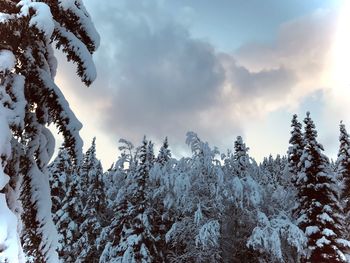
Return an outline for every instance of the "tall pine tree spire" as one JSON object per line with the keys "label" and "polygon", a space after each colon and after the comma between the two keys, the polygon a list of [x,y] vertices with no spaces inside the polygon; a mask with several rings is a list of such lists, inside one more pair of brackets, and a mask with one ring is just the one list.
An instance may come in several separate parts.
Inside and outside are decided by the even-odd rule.
{"label": "tall pine tree spire", "polygon": [[234,159],[239,162],[244,162],[247,160],[242,160],[242,158],[245,159],[247,158],[249,149],[243,141],[243,140],[241,136],[237,136],[236,140],[234,143]]}
{"label": "tall pine tree spire", "polygon": [[298,121],[296,113],[295,115],[294,113],[291,125],[292,129],[291,133],[291,137],[289,141],[290,147],[289,145],[287,156],[288,154],[288,169],[290,173],[292,176],[291,181],[295,184],[296,184],[298,171],[300,170],[299,163],[300,163],[300,159],[302,155],[304,147],[304,141],[302,131],[302,124]]}
{"label": "tall pine tree spire", "polygon": [[167,137],[166,137],[159,151],[159,153],[157,157],[157,162],[163,165],[168,162],[171,157],[171,153],[169,148],[168,139]]}
{"label": "tall pine tree spire", "polygon": [[348,201],[350,201],[350,140],[349,135],[347,132],[345,125],[341,122],[340,125],[340,133],[339,140],[340,144],[336,162],[336,166],[337,176],[343,183],[344,188],[342,192],[342,198],[344,202],[345,200],[346,206],[346,210],[349,211],[350,209],[350,202],[348,205]]}
{"label": "tall pine tree spire", "polygon": [[83,209],[80,199],[80,193],[78,189],[79,185],[79,177],[77,173],[77,167],[73,163],[70,156],[65,148],[61,148],[56,158],[49,167],[50,175],[52,202],[52,209],[53,219],[58,232],[58,246],[57,251],[60,259],[64,262],[71,262],[76,258],[76,254],[73,248],[79,236],[79,225],[82,223],[81,218],[81,212]]}
{"label": "tall pine tree spire", "polygon": [[97,262],[102,252],[103,247],[99,243],[105,241],[98,239],[102,231],[102,228],[105,223],[105,219],[107,202],[103,180],[103,172],[101,163],[96,156],[96,138],[93,138],[92,144],[85,154],[83,163],[80,171],[81,183],[80,187],[82,200],[83,209],[81,215],[83,219],[79,227],[79,230],[81,234],[76,246],[77,260],[83,262]]}
{"label": "tall pine tree spire", "polygon": [[[338,157],[336,161],[336,167],[337,179],[341,182],[340,186],[342,187],[341,195],[341,201],[344,213],[345,218],[345,222],[349,222],[350,216],[350,139],[344,124],[341,121],[340,126],[340,133],[339,140],[340,144],[339,148]],[[350,228],[349,224],[345,224],[345,229],[344,238],[348,240],[350,239]],[[349,257],[350,255],[350,247],[347,247],[346,252]]]}
{"label": "tall pine tree spire", "polygon": [[304,137],[305,147],[300,162],[300,170],[297,183],[298,187],[298,196],[300,204],[298,211],[298,223],[301,229],[305,232],[307,239],[306,254],[302,261],[305,262],[345,262],[343,243],[341,239],[343,235],[341,209],[337,199],[337,194],[335,186],[335,178],[334,174],[330,168],[328,158],[322,153],[323,149],[322,145],[317,142],[317,133],[314,123],[310,117],[309,111],[304,121],[305,125]]}
{"label": "tall pine tree spire", "polygon": [[249,149],[243,141],[242,137],[238,135],[234,143],[234,151],[232,157],[230,161],[233,168],[234,174],[241,178],[246,176],[248,171],[247,170],[250,165],[250,158],[248,154]]}

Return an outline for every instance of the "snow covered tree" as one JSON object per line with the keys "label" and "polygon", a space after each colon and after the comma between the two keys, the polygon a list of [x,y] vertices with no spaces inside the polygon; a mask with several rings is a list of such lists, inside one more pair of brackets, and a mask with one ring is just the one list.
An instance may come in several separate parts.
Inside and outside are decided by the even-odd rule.
{"label": "snow covered tree", "polygon": [[128,175],[134,173],[136,170],[136,164],[137,162],[136,153],[134,153],[134,147],[132,143],[124,139],[120,139],[119,142],[122,145],[117,148],[121,151],[121,154],[112,168],[107,172],[105,177],[107,186],[108,208],[110,223],[102,230],[100,238],[106,241],[100,260],[101,263],[106,263],[111,261],[116,256],[115,249],[117,246],[120,239],[120,235],[123,227],[120,220],[124,217],[128,207],[127,200],[125,199],[127,186],[130,181],[128,179]]}
{"label": "snow covered tree", "polygon": [[[10,182],[6,190],[6,194],[8,201],[12,195],[13,189],[18,189],[18,182],[22,181],[22,192],[21,197],[23,209],[22,217],[23,227],[21,240],[27,258],[36,262],[57,262],[55,230],[51,217],[50,191],[47,165],[53,153],[54,139],[46,126],[55,123],[64,138],[64,145],[75,160],[79,160],[82,143],[78,133],[81,127],[60,90],[54,82],[57,64],[53,50],[53,42],[67,55],[68,60],[72,60],[77,66],[77,74],[81,77],[82,81],[88,85],[95,79],[96,73],[92,60],[92,54],[98,46],[99,38],[81,0],[71,1],[48,0],[42,1],[1,1],[0,11],[3,15],[0,24],[0,30],[1,38],[0,43],[1,51],[0,68],[3,73],[1,77],[1,107],[4,117],[2,124],[6,136],[2,142],[2,147],[6,146],[7,152],[2,152],[3,160],[10,159],[7,165],[3,167],[10,177]],[[20,251],[16,241],[6,245],[0,239],[0,246],[12,251]],[[15,263],[19,258],[21,253],[17,253],[17,259],[4,253],[4,257]],[[0,180],[5,183],[0,184],[1,190],[6,184],[5,180]],[[8,204],[12,209],[14,204]]]}
{"label": "snow covered tree", "polygon": [[288,255],[285,243],[294,248],[297,252],[302,253],[306,239],[302,230],[299,229],[296,225],[292,223],[287,215],[282,211],[269,219],[264,213],[259,211],[258,214],[258,223],[248,240],[247,245],[259,253],[259,262],[299,262],[298,258],[294,255]]}
{"label": "snow covered tree", "polygon": [[270,154],[269,158],[265,158],[263,163],[259,167],[259,182],[261,186],[261,193],[262,199],[257,210],[257,223],[249,239],[248,244],[250,248],[259,253],[259,262],[299,262],[299,255],[301,254],[305,239],[303,231],[299,229],[292,215],[293,209],[295,207],[296,193],[293,185],[290,181],[290,176],[287,165],[288,165],[287,158],[278,155],[274,159]]}
{"label": "snow covered tree", "polygon": [[168,142],[168,138],[166,137],[161,148],[160,149],[159,153],[157,157],[157,163],[161,164],[162,165],[166,164],[170,159],[171,157],[171,153],[169,149],[167,148],[169,147]]}
{"label": "snow covered tree", "polygon": [[224,165],[223,169],[224,173],[224,202],[225,206],[224,215],[222,221],[221,249],[223,250],[223,258],[225,262],[256,262],[258,254],[247,246],[248,239],[256,225],[256,216],[257,210],[260,205],[262,198],[262,189],[256,180],[253,179],[257,177],[258,168],[254,160],[251,159],[248,153],[249,148],[245,144],[239,135],[234,143],[234,153],[229,152],[224,161]]}
{"label": "snow covered tree", "polygon": [[340,125],[340,133],[339,140],[340,144],[338,153],[338,157],[336,161],[336,165],[337,179],[338,179],[343,182],[342,183],[342,200],[344,203],[345,212],[350,212],[350,205],[349,200],[350,202],[350,140],[349,135],[346,130],[345,126],[342,122]]}
{"label": "snow covered tree", "polygon": [[56,158],[50,165],[48,168],[49,170],[50,176],[51,194],[52,206],[51,210],[53,215],[54,222],[57,223],[57,219],[55,218],[57,211],[61,209],[63,200],[65,198],[68,188],[67,178],[73,176],[73,165],[72,160],[67,151],[67,150],[61,147]]}
{"label": "snow covered tree", "polygon": [[119,150],[122,151],[119,157],[109,170],[105,173],[104,178],[104,183],[107,187],[106,188],[106,196],[108,204],[108,211],[109,213],[108,217],[113,217],[113,212],[115,208],[115,203],[117,203],[116,199],[117,199],[118,192],[125,184],[127,175],[130,167],[131,169],[133,165],[130,164],[130,162],[133,162],[134,157],[132,151],[134,147],[131,143],[123,139],[119,141],[124,145],[119,147]]}
{"label": "snow covered tree", "polygon": [[[92,141],[91,145],[86,152],[83,157],[83,160],[79,168],[79,172],[81,187],[81,189],[86,190],[94,183],[95,175],[96,177],[96,171],[99,161],[97,160],[96,153],[96,138],[94,137]],[[91,195],[87,191],[83,191],[81,199],[82,199],[83,206],[85,206],[87,202],[87,198]]]}
{"label": "snow covered tree", "polygon": [[234,148],[233,159],[235,163],[238,168],[238,175],[239,177],[243,177],[244,176],[244,172],[249,164],[249,159],[250,159],[248,155],[249,148],[247,147],[246,146],[241,136],[238,136],[235,142],[234,143]]}
{"label": "snow covered tree", "polygon": [[152,232],[152,216],[149,201],[147,197],[148,188],[149,172],[154,159],[153,148],[153,144],[144,138],[143,143],[138,152],[138,164],[136,170],[132,173],[128,174],[127,182],[125,188],[122,190],[123,196],[119,201],[117,214],[118,218],[114,232],[116,234],[114,243],[109,243],[103,254],[102,262],[120,262],[124,263],[131,262],[161,262],[159,254],[156,245],[156,241]]}
{"label": "snow covered tree", "polygon": [[[341,121],[340,126],[340,134],[339,138],[340,144],[339,148],[338,157],[335,164],[337,179],[341,182],[338,184],[338,188],[341,189],[341,193],[340,198],[345,218],[345,222],[349,222],[350,216],[350,140],[349,135],[346,130],[345,126]],[[350,239],[350,228],[348,224],[345,224],[345,229],[344,238],[348,240]],[[346,253],[349,261],[350,255],[350,247],[346,247]]]}
{"label": "snow covered tree", "polygon": [[305,232],[307,239],[306,253],[302,261],[305,262],[345,262],[344,245],[348,242],[342,239],[343,235],[343,221],[340,204],[339,205],[335,180],[335,176],[330,168],[328,159],[322,152],[324,147],[317,142],[317,131],[308,111],[304,121],[305,125],[304,138],[305,145],[300,162],[300,170],[297,183],[298,187],[298,197],[300,205],[297,210],[298,219],[298,223],[301,229]]}
{"label": "snow covered tree", "polygon": [[276,184],[280,186],[287,187],[291,184],[291,179],[288,175],[286,170],[288,170],[288,159],[286,156],[282,156],[282,158],[278,153],[274,161],[274,176],[276,179]]}
{"label": "snow covered tree", "polygon": [[103,249],[105,240],[99,239],[104,225],[106,224],[106,214],[107,202],[103,180],[103,173],[102,166],[96,155],[96,148],[95,137],[90,148],[89,148],[84,156],[84,160],[80,168],[79,173],[81,183],[80,187],[81,194],[80,198],[81,198],[83,209],[81,215],[83,220],[79,226],[79,231],[81,235],[75,246],[75,250],[77,258],[76,260],[83,262],[98,262]]}
{"label": "snow covered tree", "polygon": [[292,177],[291,181],[295,184],[297,181],[297,175],[300,169],[299,165],[301,157],[303,152],[304,146],[304,141],[302,131],[302,124],[298,121],[297,116],[295,113],[293,116],[291,127],[292,127],[291,136],[289,143],[290,145],[288,149],[288,169]]}
{"label": "snow covered tree", "polygon": [[221,229],[220,221],[222,214],[222,197],[223,175],[219,162],[215,157],[218,153],[217,149],[212,150],[207,143],[202,142],[196,134],[192,132],[188,132],[186,142],[191,147],[192,153],[192,158],[180,160],[175,169],[174,188],[174,195],[173,200],[176,205],[176,212],[173,225],[166,235],[166,239],[169,247],[167,258],[168,262],[219,262],[221,256],[220,245],[219,245]]}
{"label": "snow covered tree", "polygon": [[55,223],[58,234],[58,245],[57,250],[60,258],[65,261],[69,260],[69,255],[72,251],[72,246],[76,241],[78,226],[81,222],[77,222],[82,209],[77,189],[78,184],[76,181],[80,178],[78,178],[76,166],[73,164],[71,156],[68,153],[66,149],[61,147],[56,158],[49,166],[51,190],[52,208],[52,214],[54,223]]}
{"label": "snow covered tree", "polygon": [[160,149],[157,157],[154,164],[150,170],[149,191],[148,197],[150,201],[153,216],[152,221],[153,234],[156,240],[156,245],[158,249],[161,259],[166,262],[167,247],[166,240],[166,234],[170,229],[174,222],[173,215],[173,207],[167,203],[167,198],[170,191],[169,186],[169,178],[172,171],[173,166],[173,162],[171,158],[171,152],[169,148],[168,140],[166,137]]}
{"label": "snow covered tree", "polygon": [[279,154],[275,158],[270,154],[268,158],[266,157],[264,158],[262,163],[260,164],[258,176],[257,180],[262,184],[274,189],[271,190],[275,190],[277,187],[282,186],[288,187],[291,182],[291,180],[290,175],[286,173],[286,169],[288,164],[287,159],[284,155],[282,158]]}
{"label": "snow covered tree", "polygon": [[61,207],[53,215],[54,220],[58,233],[58,250],[59,258],[64,262],[71,262],[75,260],[77,254],[75,250],[76,244],[80,235],[79,227],[83,221],[81,215],[83,208],[80,197],[81,197],[80,180],[77,167],[74,166],[69,168],[70,173],[66,178],[66,189],[65,196],[61,203]]}
{"label": "snow covered tree", "polygon": [[267,185],[270,183],[270,179],[273,168],[273,163],[272,165],[273,159],[272,155],[269,155],[269,157],[264,157],[262,162],[259,164],[258,179],[259,183],[263,185]]}
{"label": "snow covered tree", "polygon": [[231,173],[231,176],[237,176],[240,178],[244,177],[249,173],[248,168],[249,165],[250,167],[250,158],[248,154],[249,149],[245,144],[241,136],[237,136],[237,137],[234,143],[234,152],[228,151],[226,158],[224,159],[225,165],[224,169],[225,169],[227,173]]}

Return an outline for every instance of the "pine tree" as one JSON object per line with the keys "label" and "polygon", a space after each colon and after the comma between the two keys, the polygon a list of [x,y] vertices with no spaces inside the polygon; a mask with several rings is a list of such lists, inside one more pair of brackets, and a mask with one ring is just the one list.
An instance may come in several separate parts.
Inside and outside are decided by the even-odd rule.
{"label": "pine tree", "polygon": [[173,209],[166,206],[166,197],[169,192],[166,186],[166,182],[171,171],[171,151],[170,151],[167,137],[166,137],[159,151],[156,161],[154,165],[150,171],[150,192],[149,196],[151,201],[151,205],[153,217],[152,225],[153,233],[156,239],[156,245],[159,251],[160,256],[162,260],[166,262],[167,247],[166,240],[166,234],[170,229],[173,223]]}
{"label": "pine tree", "polygon": [[174,197],[172,201],[176,206],[175,208],[176,212],[173,225],[166,235],[169,251],[166,259],[170,262],[219,262],[221,253],[219,243],[221,231],[222,203],[222,194],[223,180],[222,171],[219,165],[219,161],[214,157],[219,153],[217,149],[212,150],[207,143],[202,142],[195,132],[187,132],[186,143],[190,146],[192,153],[192,158],[187,159],[185,158],[181,159],[176,166],[174,173],[176,177],[172,186],[174,193]]}
{"label": "pine tree", "polygon": [[68,177],[73,176],[73,164],[71,158],[68,153],[67,150],[61,147],[56,158],[50,165],[48,168],[49,170],[50,176],[51,194],[52,206],[51,210],[53,215],[53,219],[56,225],[57,221],[56,214],[62,207],[62,202],[66,195],[68,188],[69,184],[67,183]]}
{"label": "pine tree", "polygon": [[58,250],[59,258],[64,262],[72,262],[76,260],[77,254],[75,250],[78,239],[80,236],[79,226],[83,223],[81,214],[83,209],[80,197],[81,196],[80,183],[77,166],[72,166],[74,167],[70,167],[70,176],[66,176],[66,183],[67,187],[64,199],[62,200],[61,207],[54,215],[54,221],[56,225],[58,232],[59,241]]}
{"label": "pine tree", "polygon": [[247,246],[247,241],[255,226],[256,208],[260,202],[260,189],[257,182],[253,178],[256,171],[255,165],[248,153],[249,149],[244,142],[241,136],[238,136],[234,143],[234,150],[224,161],[225,164],[223,168],[225,175],[225,183],[227,195],[225,202],[225,211],[222,225],[222,237],[221,244],[223,251],[223,258],[227,258],[227,261],[239,262],[243,261],[250,262],[256,262],[258,254]]}
{"label": "pine tree", "polygon": [[80,170],[81,188],[81,197],[83,208],[81,215],[83,220],[79,227],[79,232],[82,234],[77,242],[75,250],[77,254],[77,260],[83,262],[98,262],[104,246],[104,240],[100,240],[100,237],[103,227],[106,223],[106,211],[107,203],[103,181],[103,172],[101,163],[96,157],[96,143],[94,138],[91,146],[86,153]]}
{"label": "pine tree", "polygon": [[51,188],[52,210],[53,221],[54,221],[58,234],[58,245],[57,250],[59,257],[66,262],[72,250],[72,246],[76,241],[78,222],[77,223],[78,212],[80,215],[81,206],[79,201],[78,203],[78,193],[76,189],[77,185],[76,181],[78,178],[75,165],[73,163],[66,149],[61,147],[56,158],[49,166]]}
{"label": "pine tree", "polygon": [[288,154],[288,169],[292,177],[291,180],[293,184],[296,184],[297,180],[297,175],[300,169],[299,165],[301,157],[303,152],[304,146],[304,141],[302,131],[302,124],[297,120],[297,116],[295,113],[293,116],[291,127],[292,127],[291,136],[290,140],[289,141],[290,147],[289,145],[287,156]]}
{"label": "pine tree", "polygon": [[340,144],[339,148],[338,157],[335,166],[336,166],[337,178],[342,181],[343,185],[342,194],[342,198],[341,198],[344,203],[344,207],[346,212],[350,212],[350,205],[349,200],[350,202],[350,140],[349,135],[346,130],[345,126],[342,122],[340,125],[340,133],[339,140]]}
{"label": "pine tree", "polygon": [[114,165],[114,167],[107,172],[108,188],[107,186],[108,207],[110,222],[102,231],[101,236],[102,239],[107,241],[100,258],[100,263],[105,263],[110,262],[117,257],[115,248],[118,246],[123,226],[124,219],[125,221],[128,207],[128,203],[126,197],[127,188],[130,181],[128,178],[130,174],[136,172],[136,157],[134,154],[134,147],[132,143],[124,139],[120,139],[121,146],[119,148],[121,154]]}
{"label": "pine tree", "polygon": [[83,160],[79,168],[80,183],[81,183],[82,196],[81,197],[83,206],[86,206],[88,196],[90,196],[90,194],[87,190],[94,181],[96,173],[96,169],[98,162],[97,158],[96,157],[96,138],[94,137],[90,146],[84,155]]}
{"label": "pine tree", "polygon": [[[336,168],[337,179],[340,180],[339,188],[341,188],[341,196],[340,194],[342,206],[345,218],[345,222],[349,222],[350,216],[350,140],[349,135],[346,130],[345,126],[341,121],[340,126],[340,134],[339,139],[340,143],[338,155],[335,166]],[[344,239],[349,240],[350,238],[350,228],[348,224],[345,225]],[[349,260],[350,257],[350,246],[346,246],[346,253]]]}
{"label": "pine tree", "polygon": [[[89,85],[95,78],[96,74],[91,55],[98,46],[99,38],[81,1],[59,1],[55,0],[37,1],[16,1],[10,0],[1,2],[0,11],[3,15],[0,25],[1,44],[0,67],[2,72],[1,81],[1,111],[6,113],[1,121],[3,127],[9,127],[10,133],[4,130],[4,144],[11,142],[12,155],[3,153],[4,159],[12,159],[4,168],[11,178],[5,194],[9,197],[14,189],[18,189],[18,182],[22,181],[22,192],[21,196],[23,211],[21,218],[23,225],[21,240],[27,259],[33,259],[37,262],[57,262],[55,230],[51,217],[51,208],[49,182],[47,165],[53,153],[54,145],[54,138],[46,126],[52,123],[56,125],[64,138],[64,145],[75,160],[80,160],[82,142],[79,136],[81,125],[70,109],[68,104],[61,92],[54,82],[57,64],[53,50],[53,43],[65,53],[68,59],[76,63],[77,67],[77,73],[85,84]],[[1,247],[7,247],[9,251],[20,251],[17,242],[12,242],[11,246],[0,244]],[[9,257],[10,262],[15,259]]]}
{"label": "pine tree", "polygon": [[159,153],[157,157],[157,163],[161,164],[162,166],[166,164],[170,159],[171,157],[171,153],[169,149],[167,148],[169,147],[168,142],[168,138],[166,137],[161,148],[160,149]]}
{"label": "pine tree", "polygon": [[324,148],[317,141],[317,131],[308,111],[304,121],[305,125],[304,138],[305,145],[300,162],[300,170],[297,183],[298,187],[298,197],[300,204],[299,208],[297,209],[298,221],[300,228],[305,232],[307,239],[307,243],[306,254],[303,258],[302,262],[345,262],[345,257],[343,251],[343,246],[344,242],[341,239],[343,235],[342,230],[343,224],[342,220],[341,209],[337,199],[337,190],[335,187],[335,177],[330,167],[328,159],[322,152]]}
{"label": "pine tree", "polygon": [[247,147],[246,146],[241,136],[237,136],[237,138],[235,142],[234,143],[234,151],[233,158],[236,163],[237,166],[239,166],[240,170],[244,170],[248,164],[249,162],[249,158],[248,154],[249,148]]}
{"label": "pine tree", "polygon": [[245,144],[241,136],[237,136],[237,137],[234,143],[234,152],[228,151],[227,158],[225,158],[225,165],[224,169],[226,169],[226,172],[231,173],[233,177],[234,176],[239,176],[240,178],[245,176],[247,172],[246,169],[248,165],[249,167],[250,162],[250,158],[248,154],[249,149]]}
{"label": "pine tree", "polygon": [[156,245],[156,241],[152,233],[152,227],[151,223],[153,219],[150,213],[150,206],[147,194],[149,176],[149,172],[154,158],[152,147],[152,144],[147,142],[145,137],[142,145],[139,149],[138,157],[139,161],[136,171],[128,175],[128,182],[125,191],[125,195],[118,205],[118,212],[120,215],[118,219],[120,235],[117,239],[117,246],[113,249],[109,249],[109,262],[113,261],[120,262],[161,262]]}
{"label": "pine tree", "polygon": [[259,167],[259,184],[263,186],[261,190],[262,200],[257,210],[258,214],[256,225],[248,241],[249,247],[253,248],[256,252],[260,251],[259,258],[265,258],[269,262],[299,262],[299,255],[303,251],[305,240],[303,231],[298,228],[292,215],[293,209],[295,208],[296,192],[293,185],[290,181],[291,177],[287,167],[288,165],[287,157],[278,155],[274,159],[271,154],[268,158],[264,158],[263,162]]}

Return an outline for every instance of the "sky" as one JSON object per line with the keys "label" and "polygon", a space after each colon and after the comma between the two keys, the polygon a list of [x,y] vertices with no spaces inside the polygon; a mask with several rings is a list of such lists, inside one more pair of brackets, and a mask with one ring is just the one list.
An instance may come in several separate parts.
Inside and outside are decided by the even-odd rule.
{"label": "sky", "polygon": [[348,72],[350,65],[350,3],[345,0],[263,0],[224,0],[220,1],[202,0],[109,0],[105,1],[85,0],[85,4],[101,37],[101,44],[94,56],[98,77],[88,89],[77,79],[74,66],[67,63],[62,55],[58,52],[59,66],[56,80],[77,116],[84,126],[81,132],[86,151],[93,137],[97,136],[97,154],[106,169],[118,158],[118,140],[123,137],[138,146],[145,135],[159,146],[167,135],[174,155],[181,156],[189,153],[185,141],[187,131],[195,131],[201,139],[218,148],[223,152],[232,147],[236,136],[241,135],[250,149],[250,155],[260,162],[264,156],[286,153],[290,134],[290,122],[295,112],[301,121],[309,110],[316,124],[320,140],[331,159],[337,155],[339,120],[350,126],[350,98]]}

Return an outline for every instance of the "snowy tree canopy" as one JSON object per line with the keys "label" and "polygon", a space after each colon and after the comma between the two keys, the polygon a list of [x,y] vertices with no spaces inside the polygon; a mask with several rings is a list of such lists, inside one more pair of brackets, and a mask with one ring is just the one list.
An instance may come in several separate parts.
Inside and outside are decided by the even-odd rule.
{"label": "snowy tree canopy", "polygon": [[[226,155],[221,155],[217,148],[213,148],[192,131],[187,133],[186,142],[192,153],[190,157],[173,158],[167,138],[161,146],[157,158],[154,153],[153,144],[145,138],[139,147],[124,139],[120,140],[120,154],[113,166],[104,173],[96,156],[96,146],[95,139],[84,156],[84,161],[78,165],[76,180],[68,184],[67,195],[63,202],[63,207],[54,213],[55,222],[59,230],[60,256],[64,261],[95,262],[105,263],[114,262],[275,262],[345,262],[349,256],[349,232],[345,219],[347,218],[343,187],[347,173],[344,164],[348,137],[345,126],[341,125],[340,152],[335,172],[324,153],[322,145],[318,143],[316,127],[308,113],[304,121],[304,133],[300,124],[293,115],[291,138],[287,156],[267,156],[259,165],[248,153],[248,148],[242,138],[238,137]],[[50,168],[52,177],[57,177],[58,167],[67,167],[69,155],[60,153]],[[68,180],[72,176],[59,176],[61,181]],[[297,159],[292,153],[301,154]],[[63,224],[66,230],[62,231]]]}
{"label": "snowy tree canopy", "polygon": [[[64,145],[75,163],[81,159],[82,141],[78,133],[82,125],[76,118],[64,96],[54,81],[57,63],[54,53],[54,48],[61,48],[69,60],[73,61],[77,67],[77,73],[85,84],[89,85],[96,77],[96,72],[92,58],[92,54],[99,45],[99,37],[84,6],[82,1],[60,1],[56,0],[40,1],[25,0],[21,1],[14,1],[10,0],[1,2],[0,9],[1,14],[0,25],[0,70],[1,104],[0,109],[2,133],[1,146],[1,154],[3,161],[1,170],[5,172],[0,178],[0,186],[6,197],[14,203],[2,204],[4,208],[0,214],[8,214],[9,218],[13,216],[6,207],[10,207],[24,223],[19,243],[17,230],[22,227],[15,225],[16,220],[11,220],[12,224],[7,235],[14,240],[8,245],[3,244],[6,237],[0,243],[7,250],[1,256],[11,262],[16,262],[22,258],[20,242],[28,259],[43,262],[57,262],[57,254],[56,249],[57,243],[54,224],[51,219],[50,189],[47,166],[54,150],[54,138],[46,126],[52,123],[56,125],[64,138]],[[22,207],[9,197],[16,196],[14,189],[22,189],[20,196]],[[23,213],[18,212],[23,208]]]}
{"label": "snowy tree canopy", "polygon": [[344,225],[341,206],[338,200],[338,196],[334,172],[330,169],[330,165],[327,157],[322,153],[323,147],[317,141],[317,130],[308,112],[304,121],[305,125],[304,137],[305,147],[300,162],[300,171],[298,174],[298,196],[300,204],[297,210],[298,220],[299,227],[305,232],[307,238],[306,259],[312,262],[320,262],[325,261],[342,262],[346,262],[343,243],[338,241],[343,239],[344,235]]}

